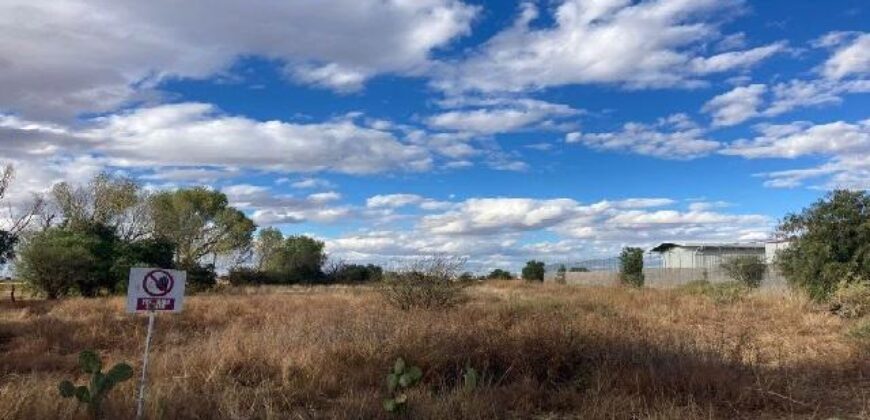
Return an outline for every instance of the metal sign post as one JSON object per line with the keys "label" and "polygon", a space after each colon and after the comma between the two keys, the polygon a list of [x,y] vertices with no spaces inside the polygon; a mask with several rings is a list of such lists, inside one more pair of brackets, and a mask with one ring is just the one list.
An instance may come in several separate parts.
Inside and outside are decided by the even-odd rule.
{"label": "metal sign post", "polygon": [[128,288],[127,311],[133,313],[148,313],[148,327],[145,341],[141,377],[137,401],[136,419],[142,419],[144,412],[145,393],[147,380],[147,367],[155,320],[157,312],[178,312],[182,310],[186,277],[186,271],[168,270],[156,268],[131,268]]}
{"label": "metal sign post", "polygon": [[144,401],[144,397],[147,378],[147,368],[149,352],[156,311],[150,311],[148,317],[149,317],[148,326],[145,344],[145,348],[143,357],[142,372],[137,403],[136,419],[141,419],[143,414]]}

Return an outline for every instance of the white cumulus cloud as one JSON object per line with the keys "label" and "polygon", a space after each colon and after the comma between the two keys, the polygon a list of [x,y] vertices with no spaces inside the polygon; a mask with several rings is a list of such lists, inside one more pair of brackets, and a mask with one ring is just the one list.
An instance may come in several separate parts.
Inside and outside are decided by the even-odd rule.
{"label": "white cumulus cloud", "polygon": [[302,82],[343,90],[357,90],[367,78],[384,73],[415,73],[426,67],[432,50],[470,31],[470,23],[480,8],[454,0],[381,1],[377,0],[265,0],[254,4],[229,0],[188,0],[177,2],[121,0],[85,0],[41,1],[10,0],[0,3],[0,111],[19,112],[31,118],[65,118],[85,112],[109,111],[130,100],[147,98],[147,91],[169,77],[206,78],[224,72],[240,57],[257,56],[284,62],[288,75]]}
{"label": "white cumulus cloud", "polygon": [[592,133],[571,132],[566,137],[566,143],[580,143],[586,146],[597,150],[627,152],[667,159],[687,160],[705,156],[719,149],[721,143],[706,138],[706,131],[695,124],[684,114],[677,114],[661,119],[654,124],[648,124],[633,122],[624,124],[621,131]]}
{"label": "white cumulus cloud", "polygon": [[465,91],[497,92],[531,90],[563,85],[593,83],[609,83],[637,87],[688,86],[701,84],[700,77],[707,74],[747,68],[784,49],[784,43],[779,42],[743,51],[730,51],[711,56],[700,55],[698,47],[704,42],[722,38],[717,26],[718,17],[739,11],[742,2],[738,0],[654,0],[642,1],[618,0],[564,0],[555,7],[552,26],[540,27],[536,21],[540,18],[538,6],[524,2],[519,16],[512,26],[499,32],[470,54],[467,59],[443,65],[435,85],[448,92]]}

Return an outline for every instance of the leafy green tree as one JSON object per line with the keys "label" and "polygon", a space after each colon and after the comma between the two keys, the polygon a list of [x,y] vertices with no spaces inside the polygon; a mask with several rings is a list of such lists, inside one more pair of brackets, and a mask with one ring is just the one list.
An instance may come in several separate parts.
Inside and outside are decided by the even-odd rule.
{"label": "leafy green tree", "polygon": [[98,241],[94,236],[70,231],[60,228],[51,228],[34,234],[24,241],[19,252],[19,260],[16,266],[18,276],[35,288],[45,294],[48,299],[55,299],[66,295],[72,290],[89,292],[96,289],[95,281],[99,264],[93,251]]}
{"label": "leafy green tree", "polygon": [[117,254],[124,244],[117,236],[113,227],[97,223],[82,222],[74,229],[70,227],[62,228],[71,233],[78,234],[88,239],[89,250],[93,258],[93,270],[90,281],[78,284],[78,290],[82,296],[91,297],[96,296],[102,289],[111,293],[115,292],[119,279],[113,273],[113,268]]}
{"label": "leafy green tree", "polygon": [[589,269],[585,267],[581,266],[579,267],[572,267],[567,271],[572,272],[589,272]]}
{"label": "leafy green tree", "polygon": [[130,178],[113,176],[106,173],[100,173],[85,185],[74,186],[66,182],[56,184],[52,190],[53,200],[62,218],[62,225],[72,230],[83,231],[91,230],[95,226],[103,226],[110,229],[123,240],[132,240],[144,237],[150,232],[151,227],[147,215],[146,200],[137,183]]}
{"label": "leafy green tree", "polygon": [[181,267],[193,267],[199,265],[202,259],[207,256],[215,257],[250,247],[256,226],[245,214],[229,205],[225,194],[203,187],[195,187],[157,193],[150,199],[150,213],[155,237],[166,240],[175,247],[175,261]]}
{"label": "leafy green tree", "polygon": [[632,247],[624,247],[619,257],[620,271],[620,280],[625,284],[641,288],[644,284],[643,263],[643,249]]}
{"label": "leafy green tree", "polygon": [[114,292],[125,292],[127,287],[130,267],[150,267],[173,268],[174,246],[167,241],[162,239],[147,238],[134,241],[119,241],[114,251],[112,260],[111,273],[113,277]]}
{"label": "leafy green tree", "polygon": [[494,269],[487,275],[487,279],[508,280],[513,279],[513,275],[509,272],[505,270],[499,269]]}
{"label": "leafy green tree", "polygon": [[[303,235],[284,237],[281,232],[273,228],[266,228],[260,231],[255,247],[255,253],[258,269],[267,274],[264,278],[284,283],[317,282],[325,280],[333,280],[346,275],[352,276],[363,275],[359,273],[350,273],[354,271],[365,270],[366,266],[342,268],[343,264],[340,264],[330,271],[330,279],[324,274],[322,267],[326,261],[325,243]],[[367,272],[364,276],[368,276]]]}
{"label": "leafy green tree", "polygon": [[787,248],[779,251],[776,257],[776,264],[792,285],[804,290],[816,301],[826,301],[842,281],[870,281],[870,195],[865,191],[835,190],[798,213],[787,215],[778,227],[778,236],[791,242]]}
{"label": "leafy green tree", "polygon": [[530,260],[522,270],[522,279],[529,281],[543,281],[545,273],[545,264],[542,262],[534,260]]}
{"label": "leafy green tree", "polygon": [[278,229],[271,227],[267,227],[260,230],[254,246],[257,259],[257,267],[259,270],[272,271],[278,271],[278,259],[279,255],[283,246],[284,240],[283,234]]}
{"label": "leafy green tree", "polygon": [[292,283],[309,282],[320,282],[323,278],[322,266],[327,258],[324,252],[325,243],[303,235],[288,236],[284,241],[284,245],[279,253],[280,257],[280,272],[286,275],[288,282]]}

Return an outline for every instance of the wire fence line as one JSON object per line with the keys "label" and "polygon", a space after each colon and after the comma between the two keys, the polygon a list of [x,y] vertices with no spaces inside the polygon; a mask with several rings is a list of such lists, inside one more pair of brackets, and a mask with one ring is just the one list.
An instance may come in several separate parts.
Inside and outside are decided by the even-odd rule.
{"label": "wire fence line", "polygon": [[[757,252],[753,254],[742,251],[726,253],[719,253],[714,256],[693,257],[669,256],[667,261],[660,253],[645,253],[643,260],[643,269],[646,285],[652,287],[676,287],[693,281],[704,280],[715,283],[733,280],[722,266],[726,261],[750,255],[758,257],[766,266],[761,286],[767,289],[778,289],[787,287],[785,278],[773,263]],[[561,281],[560,267],[565,267],[564,280],[566,284],[597,285],[611,285],[619,282],[620,258],[614,257],[590,259],[567,263],[550,264],[546,267],[545,281]]]}
{"label": "wire fence line", "polygon": [[[581,260],[576,262],[548,264],[546,267],[547,272],[556,273],[561,266],[565,266],[567,271],[581,272],[588,271],[597,271],[618,272],[620,267],[619,256]],[[643,259],[645,268],[660,268],[663,264],[663,258],[658,254],[654,254],[646,253]]]}

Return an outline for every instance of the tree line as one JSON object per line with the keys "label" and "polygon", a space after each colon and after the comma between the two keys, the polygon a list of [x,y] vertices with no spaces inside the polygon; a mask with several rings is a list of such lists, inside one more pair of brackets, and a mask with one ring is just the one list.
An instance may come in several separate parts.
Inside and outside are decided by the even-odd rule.
{"label": "tree line", "polygon": [[[65,182],[56,184],[48,194],[37,197],[19,213],[5,216],[8,228],[0,229],[0,266],[14,259],[17,276],[51,299],[71,294],[85,296],[125,292],[130,267],[153,266],[186,270],[191,290],[204,289],[215,285],[218,261],[231,268],[228,277],[230,284],[358,283],[380,280],[386,274],[380,266],[328,261],[324,242],[302,235],[286,235],[274,228],[262,228],[254,239],[257,226],[243,212],[231,206],[224,193],[201,186],[155,191],[147,190],[130,178],[101,173],[84,185],[75,186]],[[824,301],[849,284],[867,284],[870,280],[870,195],[865,191],[836,190],[799,212],[787,215],[775,230],[778,238],[789,241],[790,246],[777,254],[776,266],[793,286],[805,291],[815,300]],[[626,247],[620,256],[620,277],[625,284],[643,286],[643,249]],[[763,261],[735,261],[723,268],[748,285],[757,287],[764,272]],[[524,280],[543,281],[545,268],[542,261],[530,260],[521,271]],[[510,279],[515,275],[497,268],[484,277],[465,272],[457,280]],[[0,167],[0,203],[6,194],[14,175],[12,166]],[[563,265],[557,272],[557,279],[564,281],[566,269]],[[569,271],[587,271],[581,267]]]}
{"label": "tree line", "polygon": [[[200,186],[161,191],[149,191],[130,178],[101,173],[84,185],[77,186],[64,182],[56,184],[48,194],[34,197],[34,203],[12,219],[11,227],[0,229],[0,266],[14,260],[16,276],[50,299],[72,294],[89,297],[104,294],[125,293],[130,267],[151,266],[187,270],[189,287],[195,291],[216,285],[218,263],[231,267],[229,279],[238,284],[275,284],[372,281],[380,277],[382,270],[378,266],[335,263],[327,266],[323,242],[303,235],[285,237],[275,228],[262,228],[256,241],[253,236],[258,226],[241,211],[233,207],[222,192]],[[5,166],[0,174],[0,201],[5,196],[14,174],[12,166]]]}
{"label": "tree line", "polygon": [[132,179],[101,173],[84,185],[75,186],[65,182],[56,184],[46,196],[39,198],[41,204],[32,215],[30,228],[16,233],[14,252],[7,248],[7,254],[14,255],[17,276],[50,298],[73,294],[92,297],[102,293],[120,293],[125,291],[130,266],[153,266],[182,269],[188,271],[188,282],[192,289],[209,287],[216,282],[215,263],[217,258],[234,255],[240,258],[250,247],[256,226],[244,213],[230,206],[225,194],[202,187],[195,187],[155,192],[144,189]]}

